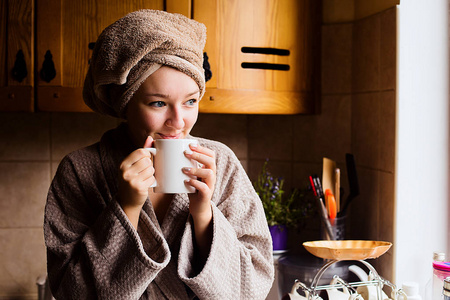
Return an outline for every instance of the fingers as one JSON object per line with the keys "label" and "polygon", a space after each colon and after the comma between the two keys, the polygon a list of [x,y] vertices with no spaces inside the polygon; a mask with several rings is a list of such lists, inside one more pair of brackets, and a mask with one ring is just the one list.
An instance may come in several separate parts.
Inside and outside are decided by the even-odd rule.
{"label": "fingers", "polygon": [[211,187],[214,185],[215,181],[215,173],[212,169],[198,168],[183,168],[183,172],[187,175],[191,176],[192,177],[196,177],[202,180],[197,180]]}
{"label": "fingers", "polygon": [[143,158],[139,158],[137,161],[131,162],[124,162],[124,163],[121,167],[121,169],[123,173],[125,178],[128,176],[134,176],[142,172],[148,168],[153,166],[150,157],[141,157]]}
{"label": "fingers", "polygon": [[[148,188],[155,182],[154,173],[155,172],[149,151],[144,149],[137,149],[124,159],[120,166],[119,194],[121,199],[122,204],[134,206],[135,205],[142,205],[148,197]],[[150,143],[152,140],[147,139]]]}
{"label": "fingers", "polygon": [[209,197],[211,196],[214,189],[216,178],[216,173],[215,152],[212,150],[202,146],[198,145],[190,145],[191,153],[186,152],[185,156],[198,162],[203,165],[201,168],[184,168],[183,171],[186,174],[190,176],[196,176],[198,180],[192,179],[186,183],[196,188],[202,195]]}
{"label": "fingers", "polygon": [[148,151],[142,149],[138,149],[128,156],[122,163],[120,169],[122,173],[122,178],[126,181],[131,182],[134,180],[135,183],[139,181],[146,181],[153,176],[155,171],[153,165],[150,155]]}
{"label": "fingers", "polygon": [[[211,196],[212,194],[212,190],[210,186],[205,182],[198,180],[192,179],[190,179],[186,181],[186,185],[187,184],[195,188],[199,193],[200,194],[206,196]],[[208,201],[210,200],[209,198]]]}
{"label": "fingers", "polygon": [[149,151],[141,148],[134,151],[128,156],[127,156],[121,164],[120,168],[123,169],[132,167],[133,165],[142,159],[147,158],[148,158],[150,161],[151,155]]}
{"label": "fingers", "polygon": [[153,141],[154,141],[152,137],[150,136],[148,136],[143,146],[143,148],[148,148],[152,147]]}
{"label": "fingers", "polygon": [[216,168],[215,161],[215,152],[209,148],[203,147],[199,145],[191,144],[190,146],[189,144],[191,151],[192,149],[192,153],[186,152],[185,151],[185,156],[196,161],[200,163],[204,166],[205,169],[211,169],[215,172]]}

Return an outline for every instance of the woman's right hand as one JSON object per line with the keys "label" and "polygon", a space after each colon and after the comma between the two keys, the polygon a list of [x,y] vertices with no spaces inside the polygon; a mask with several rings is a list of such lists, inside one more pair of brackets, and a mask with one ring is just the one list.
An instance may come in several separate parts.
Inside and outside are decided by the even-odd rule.
{"label": "woman's right hand", "polygon": [[[120,166],[118,191],[119,203],[135,228],[137,228],[140,212],[148,196],[149,187],[155,182],[153,164],[150,152],[142,148],[141,148],[134,151],[123,160]],[[153,138],[149,136],[144,144],[144,148],[152,147]]]}

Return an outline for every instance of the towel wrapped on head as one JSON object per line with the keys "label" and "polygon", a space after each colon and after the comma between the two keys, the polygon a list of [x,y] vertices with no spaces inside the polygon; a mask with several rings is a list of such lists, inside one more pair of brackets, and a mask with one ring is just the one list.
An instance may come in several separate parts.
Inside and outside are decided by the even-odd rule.
{"label": "towel wrapped on head", "polygon": [[203,50],[206,40],[206,28],[203,24],[179,14],[173,14],[156,10],[139,10],[125,16],[106,28],[100,35],[96,41],[88,72],[85,79],[83,94],[84,101],[94,111],[116,117],[125,118],[125,109],[127,104],[141,84],[149,76],[163,65],[172,67],[186,74],[195,80],[199,87],[201,98],[205,89],[205,80],[203,66]]}

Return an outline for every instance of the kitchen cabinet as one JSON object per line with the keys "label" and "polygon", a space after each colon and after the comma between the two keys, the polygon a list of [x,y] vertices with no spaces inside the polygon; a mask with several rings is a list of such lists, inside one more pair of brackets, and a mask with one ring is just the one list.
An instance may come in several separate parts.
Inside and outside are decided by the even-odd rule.
{"label": "kitchen cabinet", "polygon": [[75,1],[69,0],[37,0],[37,39],[36,53],[38,77],[36,81],[37,108],[42,111],[91,111],[84,103],[82,96],[82,88],[89,65],[89,59],[92,53],[93,44],[103,29],[127,13],[140,9],[153,9],[164,10],[164,0],[94,0],[79,0]]}
{"label": "kitchen cabinet", "polygon": [[317,95],[320,90],[320,43],[321,21],[321,1],[314,0],[194,0],[191,14],[193,18],[205,24],[208,30],[206,50],[213,75],[207,86],[205,96],[200,103],[201,112],[222,113],[285,114],[312,113],[316,111],[319,103]]}
{"label": "kitchen cabinet", "polygon": [[[91,111],[82,101],[82,87],[88,68],[93,45],[102,29],[129,12],[145,8],[181,13],[207,25],[208,36],[205,50],[208,56],[213,76],[207,83],[206,93],[200,104],[200,111],[208,113],[282,114],[312,113],[317,111],[320,73],[320,47],[321,1],[315,0],[137,0],[130,1],[113,0],[1,0],[1,27],[2,37],[7,37],[7,43],[0,46],[0,57],[7,57],[0,64],[0,111],[17,110],[33,111],[34,106],[38,111],[69,111],[76,112]],[[20,58],[19,65],[26,66],[27,76],[23,78],[23,72],[12,71],[17,61],[16,57]]]}
{"label": "kitchen cabinet", "polygon": [[34,32],[34,4],[33,0],[15,0],[13,1],[1,0],[0,5],[0,35],[2,43],[0,43],[0,111],[25,111],[30,112],[34,110],[34,95],[33,91],[34,81]]}

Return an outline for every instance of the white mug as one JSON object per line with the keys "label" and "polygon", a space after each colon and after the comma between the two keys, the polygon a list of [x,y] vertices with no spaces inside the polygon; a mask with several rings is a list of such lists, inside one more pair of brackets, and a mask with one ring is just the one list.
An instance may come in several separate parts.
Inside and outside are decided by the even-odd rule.
{"label": "white mug", "polygon": [[[370,284],[366,286],[361,286],[357,288],[357,292],[366,300],[378,300],[378,289],[376,285],[374,284]],[[374,281],[374,277],[372,273],[368,274],[360,267],[356,265],[351,265],[348,269],[352,272],[358,277],[361,282],[372,282]],[[389,300],[390,298],[386,295],[384,291],[382,291],[382,295],[381,299],[384,300]],[[394,290],[392,295],[396,294]],[[393,296],[393,300],[394,299],[396,298]]]}
{"label": "white mug", "polygon": [[[338,289],[337,287],[333,287],[326,290],[328,295],[328,299],[333,300],[365,300],[359,294],[355,293],[353,294],[349,292],[348,287],[344,285],[345,282],[340,278],[338,277],[334,277],[329,285],[333,286],[337,285],[339,283],[343,284],[342,287]],[[342,288],[342,291],[338,290]]]}
{"label": "white mug", "polygon": [[154,193],[194,193],[196,192],[195,188],[186,184],[185,180],[192,178],[181,171],[186,167],[197,167],[196,162],[186,157],[184,153],[185,151],[192,152],[189,147],[190,144],[198,144],[196,140],[192,139],[155,139],[154,144],[155,148],[146,148],[153,156],[153,161],[154,165],[156,182],[150,187],[154,187]]}
{"label": "white mug", "polygon": [[[281,299],[298,300],[322,300],[321,296],[315,295],[311,295],[311,298],[310,295],[310,290],[306,285],[301,282],[297,280],[296,280],[292,288],[290,293],[289,293]],[[303,288],[302,289],[305,294],[305,296],[300,295],[297,291],[299,288]]]}

